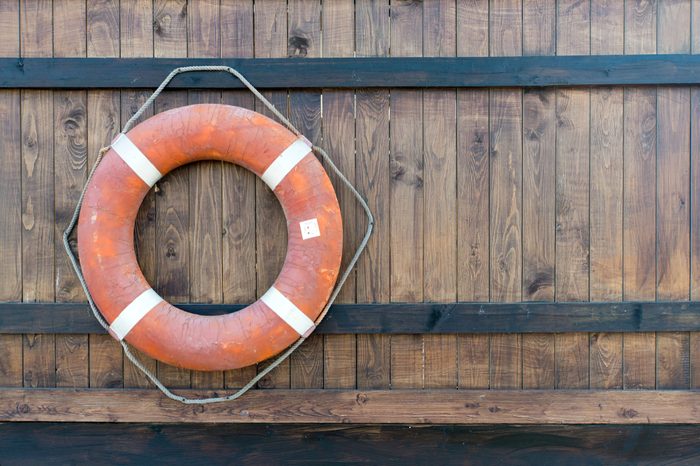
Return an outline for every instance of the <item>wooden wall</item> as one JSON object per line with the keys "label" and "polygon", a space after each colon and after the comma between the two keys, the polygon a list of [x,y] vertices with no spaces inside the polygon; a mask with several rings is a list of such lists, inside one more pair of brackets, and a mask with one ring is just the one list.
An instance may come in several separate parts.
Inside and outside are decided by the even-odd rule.
{"label": "wooden wall", "polygon": [[[698,238],[700,166],[695,141],[700,130],[700,89],[687,87],[591,88],[587,89],[393,90],[354,91],[323,89],[266,94],[310,140],[327,148],[369,201],[377,219],[376,231],[356,271],[340,295],[339,302],[690,300],[700,293],[700,242]],[[202,57],[473,56],[690,53],[700,51],[700,1],[532,0],[319,1],[185,0],[0,1],[0,55],[34,57]],[[260,383],[260,388],[669,389],[699,386],[700,337],[687,333],[574,334],[412,335],[317,335]],[[81,301],[85,299],[59,241],[95,156],[151,93],[144,91],[1,90],[0,100],[0,301]],[[271,285],[286,253],[285,222],[276,201],[264,184],[239,167],[203,162],[168,174],[153,190],[142,207],[136,233],[140,264],[156,290],[169,300],[181,302],[250,303]],[[27,335],[0,335],[0,387],[148,387],[148,382],[123,356],[118,344],[106,335]],[[192,373],[147,360],[170,387],[237,388],[256,372],[256,367],[222,373]],[[159,97],[147,115],[190,103],[219,102],[264,110],[243,91],[169,91]],[[346,191],[339,189],[345,224],[347,250],[349,254],[364,230],[363,215]]]}

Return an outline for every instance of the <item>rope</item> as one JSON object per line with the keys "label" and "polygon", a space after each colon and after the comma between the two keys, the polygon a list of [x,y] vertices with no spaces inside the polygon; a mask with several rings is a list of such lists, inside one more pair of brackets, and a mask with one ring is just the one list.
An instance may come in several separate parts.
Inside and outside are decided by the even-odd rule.
{"label": "rope", "polygon": [[[153,372],[144,366],[124,340],[120,341],[126,356],[164,395],[173,400],[186,404],[208,404],[235,400],[252,388],[266,375],[286,359],[306,340],[302,336],[269,365],[252,378],[247,384],[234,393],[224,396],[205,398],[188,398],[175,394],[163,384]],[[335,164],[325,150],[313,144],[312,150],[321,156],[334,173],[350,191],[362,207],[368,219],[367,229],[353,256],[340,277],[326,305],[314,323],[316,326],[325,317],[366,246],[372,232],[374,220],[371,210],[361,195]],[[235,69],[225,66],[189,66],[174,69],[124,126],[121,133],[127,133],[139,118],[176,75],[183,73],[197,71],[224,71],[239,79],[284,125],[298,137],[304,137],[252,84]],[[71,219],[63,235],[63,244],[73,268],[87,297],[92,314],[104,329],[108,330],[109,326],[100,313],[89,291],[77,259],[70,246],[69,238],[76,225],[87,188],[98,166],[109,147],[105,147],[100,150],[81,193]]]}

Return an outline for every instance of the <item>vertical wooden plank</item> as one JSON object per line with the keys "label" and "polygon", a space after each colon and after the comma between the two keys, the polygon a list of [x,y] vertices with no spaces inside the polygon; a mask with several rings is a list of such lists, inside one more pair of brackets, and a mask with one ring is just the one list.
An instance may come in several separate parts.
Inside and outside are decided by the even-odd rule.
{"label": "vertical wooden plank", "polygon": [[[223,213],[223,302],[245,304],[256,301],[256,253],[255,249],[256,233],[256,204],[255,200],[256,176],[242,167],[231,164],[224,164],[222,174],[223,195],[222,199]],[[247,383],[257,373],[257,367],[253,365],[248,367],[224,372],[225,386],[229,388],[238,388]],[[246,91],[224,91],[222,99],[224,104],[239,106],[253,110],[255,106],[255,98]],[[252,33],[252,16],[250,29]]]}
{"label": "vertical wooden plank", "polygon": [[[257,296],[262,295],[273,283],[282,266],[286,252],[286,223],[280,205],[268,187],[256,178],[256,240],[257,262]],[[273,0],[256,5],[254,18],[255,54],[256,58],[274,58],[285,57],[287,53],[287,6],[285,1]],[[290,388],[290,360],[286,360],[262,379],[259,383],[260,388]],[[283,115],[287,115],[288,110],[287,95],[285,91],[264,92],[265,97],[272,102]],[[265,107],[256,101],[256,111],[273,117]]]}
{"label": "vertical wooden plank", "polygon": [[[21,137],[22,167],[21,182],[22,204],[22,301],[53,301],[55,296],[54,289],[54,196],[53,121],[53,95],[50,90],[23,91],[21,99]],[[51,2],[36,1],[22,1],[20,14],[21,48],[23,55],[29,57],[50,57],[52,53],[52,21]],[[55,337],[51,335],[25,335],[23,342],[24,385],[30,387],[55,387]]]}
{"label": "vertical wooden plank", "polygon": [[[489,97],[489,91],[473,90],[457,90],[457,161],[458,239],[459,268],[458,301],[487,301],[489,297]],[[460,388],[489,388],[489,365],[490,339],[489,335],[458,335],[458,379]]]}
{"label": "vertical wooden plank", "polygon": [[[222,269],[223,265],[222,250],[222,162],[201,162],[191,168],[189,180],[190,200],[190,301],[198,302],[221,303],[223,298]],[[219,57],[221,53],[220,42],[219,1],[208,0],[189,4],[187,12],[188,18],[188,53],[190,57]],[[223,388],[223,372],[192,372],[192,388]],[[189,104],[206,103],[221,103],[221,91],[189,91]]]}
{"label": "vertical wooden plank", "polygon": [[187,57],[187,0],[154,0],[153,5],[153,30],[154,52],[154,57]]}
{"label": "vertical wooden plank", "polygon": [[[556,117],[557,125],[556,148],[556,266],[555,289],[557,301],[584,301],[589,299],[589,185],[590,94],[586,89],[558,89],[556,93]],[[558,388],[587,388],[589,383],[589,338],[586,333],[557,335],[555,341],[555,383]],[[557,22],[557,53],[561,55],[584,55],[590,53],[590,5],[588,1],[580,2],[566,1],[559,4]]]}
{"label": "vertical wooden plank", "polygon": [[[623,197],[623,90],[619,88],[591,88],[590,122],[590,299],[594,301],[618,301],[622,299],[622,245],[623,225],[622,221]],[[607,0],[591,0],[591,54],[622,54],[624,50],[624,3]],[[622,334],[610,333],[599,333],[590,335],[590,388],[622,388]]]}
{"label": "vertical wooden plank", "polygon": [[[424,219],[424,300],[439,302],[455,302],[457,295],[457,259],[456,200],[457,196],[456,175],[456,92],[452,90],[427,90],[423,92],[424,131],[424,200],[425,208]],[[456,56],[455,2],[448,0],[432,0],[424,2],[423,20],[424,56]],[[457,338],[453,335],[425,335],[424,340],[424,388],[455,388],[457,384]]]}
{"label": "vertical wooden plank", "polygon": [[[423,301],[423,196],[424,190],[422,92],[411,90],[392,90],[390,96],[391,115],[390,124],[390,145],[391,167],[390,198],[391,300],[401,302]],[[423,386],[423,338],[419,335],[392,335],[391,348],[391,387],[396,388],[419,388]],[[422,56],[423,4],[419,2],[391,4],[391,52],[393,56]]]}
{"label": "vertical wooden plank", "polygon": [[[157,275],[155,288],[162,297],[171,302],[189,302],[190,273],[190,244],[189,179],[188,174],[191,167],[180,167],[170,173],[158,182],[158,189],[156,199],[156,263]],[[157,375],[167,387],[185,388],[190,386],[190,370],[175,367],[157,361]],[[158,113],[171,109],[187,105],[187,91],[166,91],[157,98],[154,104],[154,112]],[[159,47],[159,40],[156,36],[156,51]]]}
{"label": "vertical wooden plank", "polygon": [[[135,229],[135,249],[139,265],[146,279],[152,284],[156,283],[156,203],[155,188],[152,188],[146,196],[137,215]],[[121,106],[121,127],[137,112],[150,95],[151,91],[130,90],[121,92],[120,102]],[[126,358],[124,358],[124,387],[129,388],[138,388],[153,387],[142,372]],[[156,361],[132,347],[132,352],[142,361],[147,368],[153,372],[157,371]],[[149,107],[139,119],[137,124],[145,120],[153,115],[153,108]]]}
{"label": "vertical wooden plank", "polygon": [[[700,192],[700,146],[695,142],[700,141],[700,88],[691,86],[690,124],[691,138],[690,157],[691,161],[690,168],[690,199],[697,199]],[[700,235],[692,233],[690,241],[691,260],[690,285],[690,300],[697,300],[700,296]],[[700,388],[700,332],[692,332],[690,336],[690,384],[692,388]],[[695,54],[700,52],[700,29],[694,26],[700,23],[700,0],[692,0],[691,9],[691,53]],[[690,212],[691,232],[700,231],[700,203],[690,201]]]}
{"label": "vertical wooden plank", "polygon": [[[688,300],[690,295],[690,223],[688,202],[690,194],[690,175],[688,171],[690,162],[690,88],[659,87],[657,91],[657,201],[656,246],[657,274],[656,278],[657,298],[661,300]],[[688,388],[690,383],[689,342],[690,334],[686,332],[657,333],[657,387],[672,389]],[[657,53],[690,53],[690,3],[661,0],[658,5]]]}
{"label": "vertical wooden plank", "polygon": [[522,4],[521,0],[490,0],[489,7],[489,44],[491,56],[517,56],[522,54]]}
{"label": "vertical wooden plank", "polygon": [[[56,301],[67,302],[84,301],[84,293],[64,250],[62,239],[63,232],[71,217],[87,175],[87,129],[86,114],[87,96],[84,91],[59,91],[54,93],[54,138],[55,199],[54,203],[55,217],[55,284]],[[88,335],[56,335],[56,386],[81,387],[88,387]],[[71,241],[75,247],[75,235]]]}
{"label": "vertical wooden plank", "polygon": [[[321,57],[321,6],[319,0],[291,0],[288,6],[288,57]],[[313,335],[290,357],[291,377],[291,388],[323,388],[323,337],[319,335]],[[291,91],[289,96],[290,114],[290,122],[314,144],[319,144],[321,139],[321,99],[320,90]]]}
{"label": "vertical wooden plank", "polygon": [[[354,92],[345,90],[323,90],[323,145],[335,163],[351,182],[355,184],[355,147]],[[332,57],[352,57],[354,50],[354,1],[344,0],[324,4],[322,14],[323,56]],[[356,337],[352,335],[326,335],[324,339],[324,388],[354,388],[356,384]],[[359,242],[359,237],[362,233],[356,219],[357,202],[336,176],[330,174],[338,196],[343,218],[344,248],[341,270],[345,268]],[[348,303],[355,302],[356,284],[356,274],[353,270],[335,302]]]}
{"label": "vertical wooden plank", "polygon": [[[491,300],[501,302],[521,300],[522,274],[522,240],[521,236],[522,216],[522,92],[518,90],[497,89],[490,92],[490,191],[491,195],[490,216],[490,264],[491,274],[490,278]],[[522,6],[520,0],[510,0],[502,2],[491,1],[490,6],[490,53],[494,56],[513,56],[522,54]],[[522,383],[521,336],[516,334],[496,334],[491,337],[491,348],[490,387],[495,388],[520,388]]]}
{"label": "vertical wooden plank", "polygon": [[[21,238],[22,232],[21,221],[22,203],[21,176],[20,133],[20,91],[1,91],[0,96],[0,177],[3,181],[0,185],[0,197],[3,201],[0,205],[0,242],[0,301],[22,301],[22,257]],[[3,356],[0,360],[0,386],[22,386],[22,335],[0,335],[0,352]]]}
{"label": "vertical wooden plank", "polygon": [[84,57],[86,54],[86,48],[87,44],[86,37],[86,4],[82,2],[77,2],[69,0],[54,0],[53,5],[53,40],[54,56],[59,57]]}
{"label": "vertical wooden plank", "polygon": [[2,39],[0,42],[0,57],[14,57],[19,56],[20,48],[20,1],[7,1],[0,3],[0,36]]}
{"label": "vertical wooden plank", "polygon": [[[182,167],[171,172],[158,182],[158,188],[156,198],[156,231],[155,236],[157,277],[154,287],[163,298],[171,302],[187,302],[189,298],[190,277],[189,208],[189,167]],[[154,57],[185,57],[187,53],[187,14],[186,1],[156,0],[154,4]],[[176,388],[185,388],[190,386],[191,371],[157,361],[157,375],[166,386]],[[158,113],[171,109],[187,105],[187,91],[165,91],[154,101],[154,113]]]}
{"label": "vertical wooden plank", "polygon": [[22,56],[27,57],[48,57],[52,56],[53,48],[53,19],[52,2],[48,0],[22,0],[20,3],[20,31],[21,39],[20,48]]}
{"label": "vertical wooden plank", "polygon": [[[656,90],[647,88],[625,88],[624,93],[624,174],[623,191],[624,195],[623,214],[623,300],[653,300],[656,296],[655,228],[650,227],[656,223]],[[624,334],[623,388],[655,388],[655,335],[651,333]],[[625,3],[625,54],[652,54],[656,52],[656,4],[638,1],[630,1]]]}
{"label": "vertical wooden plank", "polygon": [[[357,188],[364,195],[377,220],[373,233],[357,266],[357,302],[386,302],[390,300],[390,225],[388,221],[390,208],[389,188],[390,184],[389,129],[389,90],[357,90],[356,95],[356,143]],[[388,56],[390,43],[389,18],[389,1],[356,0],[355,5],[355,18],[356,55],[361,56]],[[390,351],[391,337],[386,335],[357,335],[357,386],[362,389],[388,388],[390,384]],[[359,209],[357,229],[361,231],[367,226]]]}
{"label": "vertical wooden plank", "polygon": [[[490,203],[489,186],[490,178],[489,94],[489,90],[457,90],[457,207],[458,301],[489,301],[490,257],[489,246],[490,236],[489,221]],[[457,1],[457,55],[462,56],[489,56],[489,1],[485,0]],[[486,335],[458,335],[458,385],[462,388],[489,388],[489,367],[490,337]]]}
{"label": "vertical wooden plank", "polygon": [[[87,155],[89,169],[91,169],[101,148],[107,146],[120,130],[120,91],[89,91],[87,97],[88,145]],[[89,335],[89,385],[94,388],[115,388],[123,386],[124,365],[122,348],[118,342],[109,335]],[[98,43],[95,47],[101,47]]]}
{"label": "vertical wooden plank", "polygon": [[[22,301],[22,255],[21,240],[22,229],[21,224],[22,203],[21,188],[21,170],[20,136],[20,91],[4,90],[0,92],[0,178],[3,182],[0,186],[0,196],[3,200],[0,206],[0,244],[0,301]],[[0,386],[22,386],[23,375],[22,370],[22,335],[0,335],[0,354],[4,355],[0,360]],[[20,47],[19,26],[20,22],[19,1],[0,3],[0,56],[18,56]]]}
{"label": "vertical wooden plank", "polygon": [[87,2],[87,55],[90,57],[118,57],[120,54],[120,19],[119,0],[92,0]]}
{"label": "vertical wooden plank", "polygon": [[[555,90],[523,90],[523,274],[522,291],[523,299],[533,301],[554,301],[555,223],[555,146],[556,141]],[[556,6],[552,0],[531,0],[523,3],[523,55],[551,55],[555,54]],[[524,334],[522,338],[523,376],[523,388],[554,388],[555,338],[553,334]]]}
{"label": "vertical wooden plank", "polygon": [[[153,6],[151,0],[126,0],[120,2],[120,49],[122,57],[153,57]],[[139,264],[147,280],[151,283],[155,283],[156,275],[155,233],[156,200],[153,188],[147,195],[142,204],[137,215],[135,231],[135,247]],[[136,112],[150,95],[150,91],[130,90],[121,92],[121,122],[122,126]],[[128,359],[124,359],[124,386],[129,388],[136,387],[148,387],[152,386],[147,379]],[[133,353],[142,361],[149,370],[156,371],[156,361],[133,349]],[[138,121],[143,121],[153,115],[153,110],[151,106]]]}
{"label": "vertical wooden plank", "polygon": [[[254,174],[241,167],[231,164],[224,164],[222,168],[223,246],[223,303],[250,303],[256,300],[256,269],[255,244],[256,232],[255,217],[256,213],[255,188],[256,178]],[[252,0],[223,0],[220,7],[222,57],[253,57],[254,49],[252,40],[254,21]],[[243,386],[256,374],[257,367],[253,365],[249,367],[225,372],[224,383],[227,388],[235,388]],[[249,91],[223,91],[222,103],[251,109],[255,109],[255,99]]]}
{"label": "vertical wooden plank", "polygon": [[153,4],[152,0],[120,0],[119,4],[120,24],[121,31],[120,40],[120,53],[122,57],[149,57],[153,55]]}
{"label": "vertical wooden plank", "polygon": [[[55,91],[54,96],[54,115],[55,201],[54,205],[55,217],[55,284],[56,301],[84,301],[84,292],[69,262],[62,243],[62,234],[71,217],[87,174],[87,117],[86,113],[87,93],[80,91]],[[86,53],[86,5],[64,0],[53,1],[54,36],[53,41],[54,57],[84,57]],[[89,383],[88,352],[88,335],[56,335],[56,385],[64,387],[87,387]]]}

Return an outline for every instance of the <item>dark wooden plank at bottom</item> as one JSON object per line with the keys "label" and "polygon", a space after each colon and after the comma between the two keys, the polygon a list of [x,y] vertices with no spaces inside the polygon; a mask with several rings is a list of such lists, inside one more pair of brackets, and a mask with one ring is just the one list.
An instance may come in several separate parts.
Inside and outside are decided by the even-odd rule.
{"label": "dark wooden plank at bottom", "polygon": [[700,459],[700,426],[435,426],[417,428],[413,426],[339,425],[215,425],[77,424],[42,423],[38,424],[0,424],[0,454],[4,465],[37,464],[199,464],[214,465],[235,463],[239,465],[379,464],[460,465],[501,463],[506,457],[509,464],[527,465],[552,464],[582,465],[607,464],[697,463]]}
{"label": "dark wooden plank at bottom", "polygon": [[[0,421],[25,422],[101,422],[196,423],[277,423],[350,424],[354,423],[401,424],[700,424],[700,392],[694,390],[664,391],[634,390],[477,390],[440,389],[436,390],[359,390],[299,389],[253,390],[233,402],[198,406],[195,410],[189,405],[168,399],[155,389],[22,389],[0,389]],[[222,392],[187,390],[177,392],[191,398],[211,396]]]}
{"label": "dark wooden plank at bottom", "polygon": [[[693,331],[700,330],[700,301],[687,302],[559,303],[401,303],[379,304],[335,304],[315,332],[321,334],[414,334],[427,333],[444,334],[467,333],[531,333]],[[35,333],[105,333],[92,316],[86,304],[80,303],[0,303],[0,334]],[[221,304],[180,304],[181,308],[200,315],[218,315],[239,310],[245,305]]]}

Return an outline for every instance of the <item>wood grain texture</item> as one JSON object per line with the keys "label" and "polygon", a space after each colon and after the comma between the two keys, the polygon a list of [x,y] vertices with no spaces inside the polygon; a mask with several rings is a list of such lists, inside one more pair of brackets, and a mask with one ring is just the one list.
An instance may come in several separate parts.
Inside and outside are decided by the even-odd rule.
{"label": "wood grain texture", "polygon": [[[555,255],[555,204],[556,130],[555,119],[556,93],[550,90],[524,90],[523,95],[523,183],[522,201],[523,205],[522,244],[523,257],[522,296],[525,300],[554,301]],[[523,53],[529,55],[553,55],[556,51],[556,5],[552,0],[523,2]],[[522,354],[523,388],[554,388],[555,336],[551,334],[522,335]]]}
{"label": "wood grain texture", "polygon": [[[149,191],[139,209],[135,224],[134,244],[139,266],[150,284],[156,283],[157,270],[156,243],[156,202],[155,187]],[[150,91],[122,91],[121,96],[121,127],[125,124],[138,110],[150,95]],[[145,388],[153,386],[146,377],[128,358],[124,358],[124,386],[132,388]],[[155,359],[148,357],[134,349],[134,353],[150,371],[157,371],[157,366]],[[153,115],[153,108],[151,105],[138,120],[137,124]],[[122,33],[122,39],[128,41],[131,39],[125,39]]]}
{"label": "wood grain texture", "polygon": [[496,301],[517,301],[521,299],[522,274],[521,233],[522,213],[522,174],[521,119],[521,91],[492,90],[490,100],[491,115],[490,120],[491,136],[490,145],[490,176],[491,204],[490,209],[491,241],[491,300]]}
{"label": "wood grain texture", "polygon": [[[94,57],[86,58],[0,58],[0,88],[11,89],[74,88],[97,89],[157,87],[172,69],[179,67],[207,65],[234,66],[260,89],[296,90],[326,88],[363,89],[392,87],[404,89],[427,88],[503,88],[522,87],[533,88],[647,85],[695,85],[700,79],[700,58],[685,54],[645,55],[489,57],[309,58],[303,61],[295,58],[252,58],[248,59],[192,58],[131,58],[111,59]],[[169,86],[178,89],[242,89],[245,85],[224,74],[199,71],[178,76]],[[101,70],[100,74],[91,73],[96,68]]]}
{"label": "wood grain texture", "polygon": [[[659,87],[657,91],[657,171],[656,274],[656,289],[657,299],[668,300],[687,300],[690,296],[690,213],[687,200],[690,195],[690,124],[690,89]],[[690,335],[686,333],[657,333],[657,366],[656,375],[658,388],[688,388],[690,381]],[[689,53],[691,33],[690,2],[659,1],[658,8],[657,53]]]}
{"label": "wood grain texture", "polygon": [[[21,209],[22,231],[21,243],[22,255],[22,301],[53,301],[55,297],[54,278],[54,206],[53,93],[47,90],[41,91],[24,91],[21,95],[21,186],[22,200]],[[52,31],[52,6],[49,2],[27,1],[20,4],[20,48],[25,56],[45,57],[53,55],[53,47],[51,36],[47,31]],[[56,383],[56,369],[55,336],[31,334],[22,336],[23,384],[28,387],[53,387]]]}
{"label": "wood grain texture", "polygon": [[[99,462],[107,456],[125,464],[135,464],[145,459],[169,464],[176,462],[222,465],[228,464],[230,452],[235,451],[239,465],[313,463],[319,460],[333,464],[368,462],[388,464],[419,464],[462,465],[467,461],[471,464],[495,464],[506,458],[515,464],[528,464],[545,459],[554,463],[581,466],[592,464],[637,464],[666,462],[693,463],[698,454],[696,438],[700,429],[696,426],[570,426],[423,426],[351,425],[347,426],[303,425],[208,425],[146,424],[42,423],[17,423],[0,425],[1,453],[9,465],[28,463],[61,464]],[[103,442],[104,437],[112,439],[109,445]]]}
{"label": "wood grain texture", "polygon": [[[262,295],[272,284],[282,266],[286,252],[286,223],[279,204],[269,188],[260,180],[256,178],[256,206],[257,296]],[[286,1],[272,1],[261,4],[261,8],[256,8],[254,19],[255,43],[255,57],[284,57],[287,53],[287,40],[288,30]],[[261,388],[290,388],[290,360],[286,360],[262,379],[257,386]],[[288,116],[288,97],[286,91],[277,91],[263,94],[283,115]],[[272,117],[271,113],[256,101],[256,111]]]}
{"label": "wood grain texture", "polygon": [[[287,52],[288,57],[310,58],[322,56],[321,39],[321,3],[313,0],[294,0],[288,3],[288,29]],[[318,335],[312,335],[290,358],[291,388],[322,388],[324,379],[324,338]],[[291,91],[289,97],[290,122],[310,141],[316,145],[320,144],[322,139],[321,110],[321,90]]]}
{"label": "wood grain texture", "polygon": [[[22,297],[22,249],[16,245],[21,243],[21,165],[20,140],[21,136],[20,123],[20,91],[2,91],[0,97],[0,179],[5,180],[0,185],[0,197],[4,200],[0,205],[0,215],[3,220],[0,224],[0,259],[3,265],[0,269],[0,301],[20,301]],[[0,386],[23,386],[22,335],[0,335],[0,354],[4,355],[0,360]],[[0,28],[0,34],[7,44],[0,45],[8,47],[3,53],[12,51],[12,44],[19,48],[18,32],[10,28]],[[4,24],[8,18],[18,14],[18,5],[14,5],[17,10],[10,8],[3,9],[0,15]],[[15,16],[14,23],[18,23]]]}
{"label": "wood grain texture", "polygon": [[[89,91],[87,97],[88,148],[87,146],[88,167],[92,168],[100,149],[108,145],[120,130],[120,91]],[[124,374],[123,352],[118,342],[108,335],[101,335],[89,335],[89,386],[96,388],[118,388],[123,386]],[[102,47],[96,36],[93,41],[93,47]]]}
{"label": "wood grain texture", "polygon": [[155,0],[153,3],[153,34],[154,48],[153,52],[155,57],[187,57],[187,0]]}
{"label": "wood grain texture", "polygon": [[[352,183],[356,183],[355,130],[355,97],[352,91],[324,90],[322,111],[323,133],[323,145],[338,167]],[[324,336],[323,349],[323,384],[324,388],[355,388],[357,376],[357,343],[355,335]],[[354,1],[344,0],[323,5],[322,16],[322,56],[352,56],[354,51]],[[329,172],[339,200],[343,221],[343,258],[341,264],[341,271],[347,266],[349,260],[357,246],[362,233],[356,217],[363,214],[358,207],[357,202],[347,189],[333,174]],[[340,302],[356,302],[356,271],[353,270],[335,301]]]}
{"label": "wood grain texture", "polygon": [[[456,109],[457,113],[457,233],[458,277],[457,294],[459,300],[488,301],[490,296],[490,149],[489,120],[489,92],[484,90],[461,90],[457,91]],[[457,56],[489,56],[489,1],[477,0],[473,2],[457,2]],[[463,334],[458,336],[457,345],[458,387],[463,388],[488,388],[490,384],[490,335]]]}
{"label": "wood grain texture", "polygon": [[[220,423],[296,423],[457,424],[697,424],[698,394],[693,391],[680,391],[515,390],[504,391],[464,390],[379,390],[375,391],[331,390],[253,390],[233,404],[214,404],[196,410],[168,399],[155,390],[97,390],[75,389],[34,390],[6,388],[0,391],[0,420],[16,422],[36,421],[47,422],[73,422]],[[190,396],[207,392],[183,391]]]}
{"label": "wood grain texture", "polygon": [[[156,260],[157,278],[153,288],[165,299],[171,302],[185,302],[189,300],[190,277],[190,243],[189,167],[181,167],[168,174],[158,182],[158,190],[156,196]],[[191,375],[189,371],[157,362],[157,375],[167,387],[189,388]],[[187,105],[187,93],[183,91],[166,91],[160,95],[154,104],[154,112],[159,113],[174,108]],[[157,48],[160,42],[156,40]]]}
{"label": "wood grain texture", "polygon": [[14,56],[18,56],[20,48],[20,2],[3,2],[0,6],[0,35],[3,39],[0,42],[0,56],[5,57]]}
{"label": "wood grain texture", "polygon": [[[153,2],[145,0],[128,0],[119,4],[119,17],[120,33],[119,37],[120,57],[153,57]],[[143,201],[136,218],[135,231],[135,250],[139,265],[149,283],[155,283],[157,274],[156,237],[156,202],[155,189],[152,189]],[[140,90],[131,90],[121,92],[121,127],[138,111],[150,95],[150,91]],[[151,383],[141,371],[125,357],[123,367],[123,381],[125,387],[138,388],[152,387]],[[136,357],[152,372],[157,372],[157,361],[133,349]],[[139,119],[138,124],[153,115],[153,109],[151,105]]]}
{"label": "wood grain texture", "polygon": [[[168,174],[158,182],[155,217],[156,226],[155,250],[157,275],[154,288],[165,299],[171,302],[185,302],[189,300],[190,278],[190,214],[189,179],[190,167],[181,167]],[[159,57],[174,56],[183,57],[187,55],[187,9],[185,1],[157,1],[153,3],[154,13],[154,56]],[[176,388],[190,388],[192,372],[157,361],[157,375],[166,386]],[[158,113],[171,109],[187,105],[188,96],[186,91],[165,91],[154,101],[154,113]]]}
{"label": "wood grain texture", "polygon": [[[388,138],[389,126],[390,97],[388,90],[358,90],[355,97],[356,105],[355,127],[356,175],[357,189],[363,193],[377,221],[364,253],[358,262],[356,291],[358,302],[385,302],[390,300],[390,224],[388,220],[390,211],[390,150]],[[357,56],[386,56],[389,52],[390,40],[389,17],[389,0],[378,1],[358,0],[355,5],[355,47]],[[378,335],[357,335],[357,386],[362,389],[390,387],[391,337]],[[366,229],[366,221],[358,215],[358,228]]]}
{"label": "wood grain texture", "polygon": [[0,165],[0,176],[3,181],[0,185],[0,195],[4,201],[0,205],[0,214],[4,220],[0,223],[0,259],[3,265],[0,269],[0,299],[4,301],[20,301],[22,297],[22,255],[21,240],[23,228],[21,223],[22,203],[22,191],[21,186],[23,161],[21,157],[20,96],[20,91],[1,91],[0,96],[0,116],[2,123],[0,127],[0,157],[2,161]]}
{"label": "wood grain texture", "polygon": [[[489,117],[490,143],[490,299],[496,302],[522,300],[522,90],[491,90],[490,95],[490,113]],[[510,0],[503,2],[490,1],[489,19],[490,56],[516,56],[522,54],[522,5],[520,0]],[[522,343],[520,335],[499,334],[491,336],[490,349],[490,387],[495,388],[518,388],[522,386]]]}
{"label": "wood grain texture", "polygon": [[[491,204],[490,208],[491,242],[490,264],[491,272],[491,299],[497,302],[521,300],[522,274],[521,228],[522,202],[521,101],[521,91],[492,90],[490,98],[491,117],[490,122],[491,133],[490,150],[491,157],[490,180]],[[516,388],[521,386],[522,367],[521,362],[521,339],[519,335],[503,335],[491,336],[491,386],[495,388]]]}
{"label": "wood grain texture", "polygon": [[[623,242],[624,246],[623,265],[623,299],[656,299],[656,259],[655,254],[656,230],[648,227],[650,222],[656,223],[656,182],[656,162],[657,102],[656,89],[626,88],[624,92],[624,167]],[[624,336],[623,384],[625,388],[650,388],[655,386],[656,366],[655,362],[656,336],[652,334],[641,334],[632,336]],[[654,54],[657,49],[657,4],[635,1],[625,3],[625,26],[624,53],[629,54]]]}
{"label": "wood grain texture", "polygon": [[[622,300],[623,249],[623,88],[591,89],[590,116],[590,274],[590,299],[595,301]],[[621,334],[603,332],[590,334],[590,388],[620,389],[623,385],[622,367],[623,355],[623,338]],[[591,0],[591,54],[622,54],[624,50],[624,3],[605,0]]]}
{"label": "wood grain texture", "polygon": [[[424,140],[423,154],[424,162],[424,271],[423,284],[425,300],[435,302],[449,302],[457,298],[457,227],[455,220],[457,211],[456,122],[456,90],[430,90],[423,92]],[[452,56],[456,55],[455,3],[448,0],[437,0],[423,3],[423,20],[424,56]],[[424,335],[424,388],[457,388],[457,338],[453,335]]]}
{"label": "wood grain texture", "polygon": [[[390,137],[390,233],[391,301],[422,301],[424,297],[424,286],[415,286],[424,282],[424,197],[423,116],[422,93],[403,90],[392,90],[390,95],[391,117],[389,124]],[[421,56],[423,52],[423,3],[414,2],[391,4],[391,56]],[[391,338],[391,388],[423,387],[424,352],[422,335],[398,335]]]}
{"label": "wood grain texture", "polygon": [[[568,302],[492,303],[469,302],[435,303],[336,304],[330,308],[328,316],[319,325],[316,331],[319,335],[366,334],[427,334],[496,333],[634,332],[673,332],[694,331],[700,328],[700,302]],[[92,333],[107,333],[90,314],[86,303],[0,303],[0,335],[27,332],[49,334]],[[197,315],[208,316],[225,314],[243,309],[246,304],[205,304],[175,303],[179,308]]]}
{"label": "wood grain texture", "polygon": [[98,0],[87,2],[86,10],[87,18],[87,52],[88,56],[116,57],[120,56],[120,15],[119,8],[120,2],[117,0]]}
{"label": "wood grain texture", "polygon": [[[238,166],[225,163],[222,167],[222,203],[223,215],[222,219],[223,303],[244,303],[253,302],[256,297],[256,194],[255,190],[256,178],[254,174]],[[254,26],[253,1],[226,0],[220,4],[221,50],[222,56],[252,57],[254,53],[254,45],[249,38],[253,36]],[[236,388],[241,387],[254,377],[258,368],[254,365],[248,367],[224,372],[224,384],[226,388]],[[222,103],[255,110],[255,97],[249,91],[223,91],[222,96]]]}
{"label": "wood grain texture", "polygon": [[[223,272],[222,239],[223,235],[222,216],[222,162],[203,162],[192,166],[189,179],[190,209],[190,301],[218,303],[223,302]],[[218,1],[202,1],[188,5],[187,14],[188,37],[187,35],[188,55],[194,57],[221,57],[220,5]],[[193,388],[224,388],[224,372],[204,372],[192,371],[191,383]],[[188,104],[213,103],[221,103],[221,91],[189,91]]]}
{"label": "wood grain texture", "polygon": [[[87,177],[87,94],[83,91],[63,91],[54,93],[54,187],[55,243],[54,248],[55,260],[55,301],[85,301],[84,293],[68,259],[62,242],[63,230],[70,220],[82,187]],[[55,336],[56,366],[56,385],[66,387],[88,387],[89,381],[88,335],[69,334]],[[75,250],[75,234],[72,239]],[[54,10],[60,5],[54,4]]]}
{"label": "wood grain texture", "polygon": [[[556,265],[555,290],[557,301],[583,301],[589,299],[589,252],[590,246],[589,199],[588,188],[590,172],[589,162],[590,118],[590,93],[586,90],[559,89],[556,93],[557,152],[556,157]],[[557,349],[555,377],[556,386],[560,388],[587,388],[589,381],[589,338],[587,334],[556,335],[555,345]],[[557,55],[585,55],[590,53],[590,2],[565,1],[557,6]]]}

